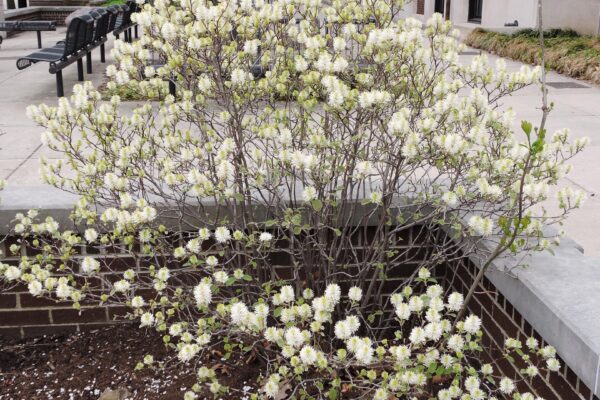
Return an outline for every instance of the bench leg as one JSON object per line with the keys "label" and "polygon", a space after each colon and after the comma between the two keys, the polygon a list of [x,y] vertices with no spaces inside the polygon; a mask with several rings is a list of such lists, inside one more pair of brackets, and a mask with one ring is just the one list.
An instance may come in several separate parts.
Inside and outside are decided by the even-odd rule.
{"label": "bench leg", "polygon": [[139,26],[135,25],[134,30],[135,37],[137,40],[138,36],[138,27]]}
{"label": "bench leg", "polygon": [[106,62],[105,57],[105,46],[103,42],[100,47],[100,52],[101,62],[104,63]]}
{"label": "bench leg", "polygon": [[57,96],[59,97],[64,97],[64,90],[63,83],[62,70],[56,72],[56,76]]}
{"label": "bench leg", "polygon": [[37,35],[38,48],[40,49],[42,48],[41,31],[36,31]]}
{"label": "bench leg", "polygon": [[78,76],[78,80],[80,81],[84,81],[83,61],[80,57],[77,61]]}
{"label": "bench leg", "polygon": [[91,51],[86,54],[86,59],[87,73],[90,74],[92,73],[92,64]]}

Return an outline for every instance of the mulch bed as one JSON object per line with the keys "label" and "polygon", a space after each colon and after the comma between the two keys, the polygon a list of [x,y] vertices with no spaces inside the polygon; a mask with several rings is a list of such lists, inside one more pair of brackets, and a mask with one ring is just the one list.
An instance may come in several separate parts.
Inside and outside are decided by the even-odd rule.
{"label": "mulch bed", "polygon": [[[7,400],[43,400],[57,399],[74,400],[99,399],[106,389],[127,391],[127,399],[161,400],[182,399],[183,393],[196,383],[194,366],[172,360],[174,352],[165,348],[160,335],[153,331],[145,331],[128,324],[110,326],[102,329],[74,334],[17,341],[0,338],[0,400]],[[204,361],[208,364],[223,366],[220,382],[225,385],[240,388],[249,388],[259,374],[259,365],[253,364],[240,366],[235,360],[223,361],[216,358]],[[146,354],[152,354],[156,363],[170,360],[165,369],[151,368],[135,371],[136,364],[142,360]],[[221,397],[227,399],[242,399],[246,397],[238,393]],[[213,398],[207,390],[200,398]]]}

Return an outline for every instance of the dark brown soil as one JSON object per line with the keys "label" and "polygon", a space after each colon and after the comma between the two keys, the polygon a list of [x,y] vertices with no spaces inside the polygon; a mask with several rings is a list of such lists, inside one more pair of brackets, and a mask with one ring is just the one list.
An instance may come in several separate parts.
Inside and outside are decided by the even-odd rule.
{"label": "dark brown soil", "polygon": [[[127,399],[163,400],[182,399],[184,393],[196,382],[194,366],[172,360],[173,351],[166,348],[157,332],[143,330],[131,325],[116,325],[92,331],[53,337],[45,337],[18,342],[0,339],[0,400],[47,400],[54,399],[77,400],[98,399],[106,389],[117,390],[122,387],[130,394]],[[220,383],[240,389],[222,399],[244,399],[243,388],[250,389],[260,371],[257,364],[242,365],[238,362],[214,359],[205,361],[220,366]],[[153,354],[156,363],[169,360],[166,368],[135,370],[136,365],[147,354]],[[201,398],[213,398],[211,394],[207,391]]]}

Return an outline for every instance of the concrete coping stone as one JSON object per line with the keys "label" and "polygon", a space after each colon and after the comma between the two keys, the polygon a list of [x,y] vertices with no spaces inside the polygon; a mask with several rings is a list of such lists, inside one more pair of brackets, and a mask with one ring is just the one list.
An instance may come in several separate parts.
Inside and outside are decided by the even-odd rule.
{"label": "concrete coping stone", "polygon": [[[555,347],[560,356],[596,396],[600,394],[600,258],[586,257],[577,243],[568,238],[563,238],[553,253],[534,253],[518,258],[510,256],[497,259],[487,271],[486,276],[502,294],[547,342]],[[18,212],[26,212],[30,209],[38,209],[41,216],[50,215],[63,226],[73,226],[68,217],[78,197],[46,185],[33,186],[9,186],[0,193],[0,234],[6,234],[8,226]],[[477,266],[479,260],[472,260]]]}

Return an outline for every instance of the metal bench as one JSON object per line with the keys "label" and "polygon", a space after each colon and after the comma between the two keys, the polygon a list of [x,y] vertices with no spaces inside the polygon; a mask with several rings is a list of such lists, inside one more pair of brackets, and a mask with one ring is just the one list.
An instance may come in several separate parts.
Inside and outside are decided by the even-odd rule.
{"label": "metal bench", "polygon": [[49,62],[49,72],[56,75],[57,93],[59,97],[64,96],[62,70],[69,65],[76,62],[78,70],[78,81],[84,81],[83,58],[86,57],[87,72],[92,73],[92,63],[91,54],[93,49],[100,47],[100,61],[105,63],[105,43],[108,38],[108,33],[112,32],[117,24],[117,20],[124,12],[118,5],[105,8],[95,8],[88,13],[74,18],[67,29],[66,39],[57,43],[52,47],[44,49],[17,60],[17,68],[21,70],[41,61]]}
{"label": "metal bench", "polygon": [[56,75],[56,90],[58,97],[64,96],[62,70],[73,63],[77,62],[77,76],[79,81],[83,81],[83,59],[91,49],[90,46],[90,38],[93,37],[94,19],[91,15],[82,15],[73,19],[67,29],[67,36],[65,41],[57,43],[56,46],[43,49],[39,51],[17,60],[17,68],[21,70],[26,68],[38,62],[43,61],[49,63],[49,72]]}
{"label": "metal bench", "polygon": [[37,34],[38,48],[42,49],[41,31],[56,31],[56,23],[53,21],[0,21],[0,31],[10,32],[25,31],[36,31]]}
{"label": "metal bench", "polygon": [[94,25],[86,30],[86,47],[87,51],[86,58],[87,72],[92,74],[92,50],[97,47],[100,47],[101,58],[101,62],[105,62],[105,42],[107,41],[108,27],[112,14],[102,8],[91,10],[89,14],[94,20]]}
{"label": "metal bench", "polygon": [[[97,14],[96,20],[96,24],[92,41],[92,43],[100,43],[100,54],[101,62],[105,63],[105,44],[109,30],[111,19],[116,19],[116,14],[114,14],[107,9],[101,8],[92,11]],[[91,53],[90,51],[88,61],[88,73],[91,73]]]}
{"label": "metal bench", "polygon": [[113,32],[115,29],[118,18],[119,20],[119,15],[123,12],[119,6],[114,5],[106,8],[107,11],[111,14],[111,18],[109,22],[108,28],[108,32]]}
{"label": "metal bench", "polygon": [[101,62],[105,62],[105,45],[108,35],[115,28],[117,19],[124,12],[118,7],[96,8],[87,14],[74,18],[68,28],[66,40],[59,42],[54,47],[46,48],[17,60],[17,68],[21,70],[41,61],[49,62],[49,73],[56,74],[57,94],[60,97],[64,96],[62,69],[73,63],[77,62],[79,82],[84,80],[83,63],[83,57],[86,57],[87,72],[92,73],[92,63],[91,54],[93,49],[100,47],[100,56]]}
{"label": "metal bench", "polygon": [[123,34],[125,42],[130,42],[133,40],[132,35],[132,28],[135,28],[135,36],[137,39],[137,25],[131,21],[131,14],[138,11],[138,6],[136,2],[132,1],[128,1],[125,5],[120,6],[123,13],[117,18],[116,25],[114,28],[114,34],[117,39],[119,39],[120,34]]}

